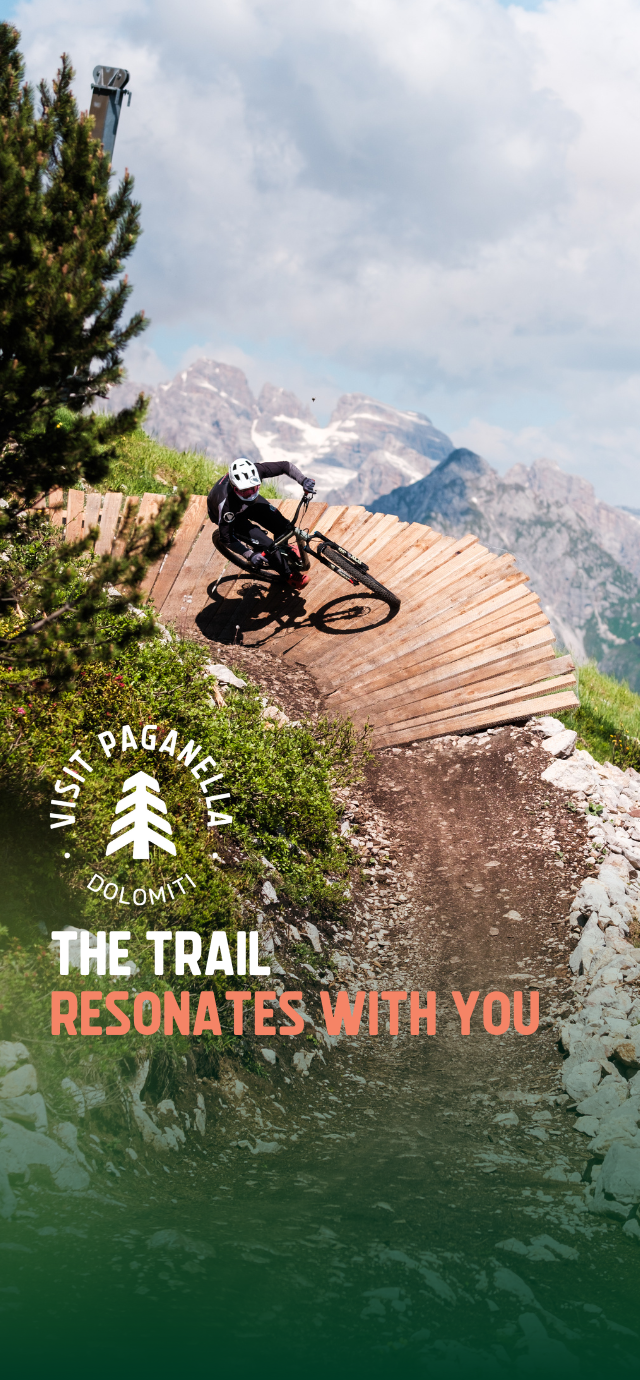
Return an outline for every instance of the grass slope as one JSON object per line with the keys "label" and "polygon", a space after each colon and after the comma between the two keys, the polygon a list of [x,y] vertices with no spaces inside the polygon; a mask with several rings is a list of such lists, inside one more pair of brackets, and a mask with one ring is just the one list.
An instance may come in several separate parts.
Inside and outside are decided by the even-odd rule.
{"label": "grass slope", "polygon": [[[190,451],[180,452],[164,445],[140,428],[119,442],[117,459],[112,463],[108,476],[98,487],[102,492],[111,491],[140,496],[147,492],[169,494],[182,487],[194,494],[206,495],[217,480],[227,469],[227,465],[218,463],[202,453]],[[270,498],[281,497],[276,484],[269,483],[262,486],[261,493]]]}
{"label": "grass slope", "polygon": [[631,766],[640,771],[640,695],[634,692],[626,681],[621,682],[599,671],[593,663],[577,668],[579,708],[559,716],[566,725],[578,731],[580,742],[598,761],[610,760],[624,768]]}

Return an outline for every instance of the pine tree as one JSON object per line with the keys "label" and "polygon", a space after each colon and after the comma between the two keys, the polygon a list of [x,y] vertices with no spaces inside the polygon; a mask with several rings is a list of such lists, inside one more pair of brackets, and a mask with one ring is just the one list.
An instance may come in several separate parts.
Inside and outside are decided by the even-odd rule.
{"label": "pine tree", "polygon": [[65,55],[52,89],[42,82],[38,112],[31,88],[25,83],[18,31],[6,23],[0,24],[0,481],[2,485],[0,539],[9,558],[0,564],[0,606],[7,614],[0,638],[0,662],[54,679],[72,675],[79,663],[113,646],[113,619],[107,639],[97,634],[107,584],[118,585],[125,599],[134,602],[148,562],[166,546],[170,529],[184,508],[185,498],[165,504],[160,519],[144,535],[132,530],[125,555],[118,561],[109,559],[77,561],[91,550],[95,536],[61,550],[30,509],[35,499],[51,489],[94,484],[106,476],[120,437],[136,429],[144,415],[144,399],[115,415],[101,415],[90,409],[123,376],[122,359],[125,346],[145,328],[144,312],[136,312],[125,325],[120,321],[132,289],[122,272],[123,262],[132,252],[140,233],[140,207],[133,199],[133,181],[128,172],[112,192],[110,161],[93,135],[93,119],[79,112],[71,88],[74,73]]}

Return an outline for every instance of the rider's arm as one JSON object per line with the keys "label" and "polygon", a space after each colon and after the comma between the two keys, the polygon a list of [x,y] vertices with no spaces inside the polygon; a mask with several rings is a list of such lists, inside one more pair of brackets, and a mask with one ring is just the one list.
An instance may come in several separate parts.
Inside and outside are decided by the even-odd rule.
{"label": "rider's arm", "polygon": [[225,483],[226,475],[219,479],[210,491],[207,497],[207,507],[209,519],[215,524],[219,524],[220,520],[220,508],[224,501],[228,487]]}
{"label": "rider's arm", "polygon": [[256,467],[261,480],[279,477],[277,476],[286,475],[302,485],[305,477],[293,463],[288,461],[282,461],[280,462],[259,462]]}

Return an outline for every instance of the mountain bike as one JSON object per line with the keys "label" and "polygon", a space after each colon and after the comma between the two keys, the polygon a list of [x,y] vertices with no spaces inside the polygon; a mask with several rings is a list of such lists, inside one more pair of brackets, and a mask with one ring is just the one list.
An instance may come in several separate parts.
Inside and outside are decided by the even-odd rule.
{"label": "mountain bike", "polygon": [[[282,582],[289,573],[296,574],[309,570],[311,556],[353,586],[362,585],[372,593],[378,596],[392,608],[397,609],[401,603],[400,597],[389,590],[372,576],[366,563],[318,530],[312,532],[297,525],[301,509],[304,517],[312,496],[304,493],[292,520],[290,530],[275,541],[272,546],[282,552],[284,576],[277,572],[260,570],[258,577],[273,582]],[[215,531],[213,537],[214,544],[220,553],[229,561],[256,577],[256,570],[247,559],[225,546],[219,539],[219,532]],[[295,535],[298,552],[288,544]],[[260,548],[255,541],[256,550]]]}

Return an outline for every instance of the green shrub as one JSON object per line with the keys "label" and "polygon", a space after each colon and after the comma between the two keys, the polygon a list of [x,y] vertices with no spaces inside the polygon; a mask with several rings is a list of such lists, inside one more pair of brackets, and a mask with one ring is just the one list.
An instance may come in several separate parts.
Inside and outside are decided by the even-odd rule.
{"label": "green shrub", "polygon": [[[131,646],[110,665],[89,665],[73,686],[54,697],[36,689],[19,705],[6,698],[0,724],[0,836],[2,840],[3,926],[0,932],[0,1037],[48,1042],[49,994],[56,987],[76,991],[102,984],[94,974],[85,980],[75,971],[62,979],[46,947],[49,931],[71,925],[97,930],[129,929],[128,953],[141,969],[134,982],[138,991],[215,989],[225,1011],[224,990],[238,981],[219,972],[212,977],[174,976],[168,946],[166,979],[154,976],[148,929],[188,929],[202,934],[205,958],[211,930],[225,930],[233,956],[236,930],[256,928],[256,910],[267,875],[275,885],[281,909],[292,916],[341,920],[352,854],[337,832],[338,810],[331,788],[358,778],[365,747],[347,720],[278,728],[263,718],[263,703],[257,687],[229,691],[224,707],[214,706],[202,669],[208,652],[194,643],[156,640]],[[124,780],[142,767],[154,776],[167,803],[177,854],[133,862],[126,849],[107,858],[104,853]],[[231,825],[209,830],[203,796],[190,772],[169,755],[114,752],[107,761],[96,736],[109,728],[118,739],[122,724],[129,724],[139,744],[143,724],[155,723],[158,743],[175,727],[180,748],[191,738],[213,757],[224,779],[213,790],[228,790],[232,798],[218,807],[234,817]],[[95,870],[132,894],[133,888],[158,889],[177,875],[188,873],[196,886],[170,906],[123,910],[89,891],[87,884]],[[50,830],[49,805],[63,768],[76,749],[91,766],[75,809],[76,825]],[[53,1061],[87,1061],[87,1049],[100,1045],[100,1058],[115,1063],[146,1038],[133,1032],[117,1041],[59,1039],[60,1051],[49,1050]],[[116,1045],[116,1053],[103,1053],[102,1044]],[[276,870],[265,870],[264,857]]]}

